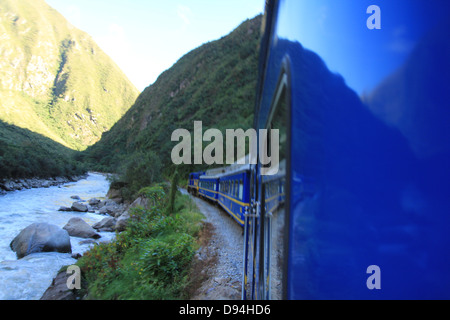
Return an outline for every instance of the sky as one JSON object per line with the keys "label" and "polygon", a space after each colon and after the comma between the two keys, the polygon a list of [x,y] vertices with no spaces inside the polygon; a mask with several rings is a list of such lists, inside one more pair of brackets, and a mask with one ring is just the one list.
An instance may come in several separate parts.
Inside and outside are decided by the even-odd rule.
{"label": "sky", "polygon": [[74,26],[91,35],[96,43],[113,59],[136,87],[141,91],[156,81],[157,77],[180,59],[183,55],[207,42],[219,39],[234,30],[242,22],[264,12],[265,0],[45,0],[48,4],[59,12]]}

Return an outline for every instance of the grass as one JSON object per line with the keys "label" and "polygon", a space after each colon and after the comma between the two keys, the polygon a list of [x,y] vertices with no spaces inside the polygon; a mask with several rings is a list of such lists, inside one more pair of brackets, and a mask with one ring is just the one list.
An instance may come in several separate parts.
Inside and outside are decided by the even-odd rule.
{"label": "grass", "polygon": [[141,195],[147,198],[150,204],[148,208],[136,208],[131,211],[131,218],[126,230],[118,235],[114,241],[108,244],[97,245],[87,253],[78,261],[87,290],[83,295],[87,293],[87,299],[100,300],[168,300],[187,299],[193,285],[191,275],[193,257],[199,247],[198,238],[203,228],[203,216],[189,197],[178,192],[175,197],[174,210],[173,214],[167,214],[167,202],[168,186],[164,184],[157,184],[142,190]]}

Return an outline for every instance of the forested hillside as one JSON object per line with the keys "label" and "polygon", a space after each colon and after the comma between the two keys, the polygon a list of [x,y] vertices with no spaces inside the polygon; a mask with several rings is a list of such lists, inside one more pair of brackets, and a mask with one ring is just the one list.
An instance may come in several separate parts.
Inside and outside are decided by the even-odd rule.
{"label": "forested hillside", "polygon": [[[85,158],[97,166],[99,170],[119,172],[129,182],[143,185],[161,177],[164,173],[170,175],[174,169],[170,157],[171,151],[175,144],[171,140],[171,134],[175,129],[183,128],[193,132],[194,121],[203,121],[203,130],[212,127],[222,130],[236,128],[250,128],[253,123],[254,100],[257,80],[258,50],[262,17],[260,16],[243,23],[229,35],[218,40],[205,44],[182,57],[172,68],[161,74],[157,81],[143,92],[125,115],[110,131],[105,133],[100,141],[85,152]],[[178,168],[185,173],[196,168],[190,167]]]}

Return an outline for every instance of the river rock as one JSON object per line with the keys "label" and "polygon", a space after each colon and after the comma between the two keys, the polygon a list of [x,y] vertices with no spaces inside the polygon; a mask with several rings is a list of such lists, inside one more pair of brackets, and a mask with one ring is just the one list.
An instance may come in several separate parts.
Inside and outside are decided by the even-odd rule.
{"label": "river rock", "polygon": [[99,222],[93,225],[93,228],[101,232],[113,232],[115,229],[116,221],[117,220],[112,217],[107,217],[105,218]]}
{"label": "river rock", "polygon": [[82,203],[78,202],[74,202],[71,207],[72,211],[83,212],[88,212],[89,209],[88,206]]}
{"label": "river rock", "polygon": [[111,200],[106,200],[103,204],[99,211],[99,214],[105,215],[107,214],[113,217],[117,217],[119,215],[123,212],[124,206],[122,205],[120,205],[115,202]]}
{"label": "river rock", "polygon": [[21,189],[21,186],[15,182],[13,181],[5,181],[0,184],[0,187],[6,191],[10,191],[19,190]]}
{"label": "river rock", "polygon": [[119,189],[115,189],[112,187],[111,187],[108,192],[106,196],[107,196],[107,198],[119,204],[123,203],[123,199],[121,194],[121,190]]}
{"label": "river rock", "polygon": [[91,206],[95,207],[99,206],[99,205],[101,201],[99,199],[93,198],[89,200],[88,203]]}
{"label": "river rock", "polygon": [[143,196],[139,196],[130,206],[130,208],[132,208],[141,207],[145,209],[149,209],[150,207],[149,199]]}
{"label": "river rock", "polygon": [[75,290],[70,290],[67,285],[70,275],[65,271],[60,271],[57,275],[53,280],[50,287],[46,291],[43,295],[40,300],[76,300]]}
{"label": "river rock", "polygon": [[72,236],[82,238],[90,238],[97,239],[101,237],[91,226],[82,219],[78,217],[75,217],[70,219],[68,223],[62,228],[67,231],[71,237]]}
{"label": "river rock", "polygon": [[119,232],[120,232],[124,231],[127,225],[130,218],[128,211],[125,211],[117,220],[115,227],[115,230]]}
{"label": "river rock", "polygon": [[21,231],[13,240],[10,244],[11,249],[15,252],[18,259],[20,259],[32,253],[45,252],[53,252],[70,253],[72,252],[71,248],[70,237],[67,231],[57,226],[45,223],[34,223]]}

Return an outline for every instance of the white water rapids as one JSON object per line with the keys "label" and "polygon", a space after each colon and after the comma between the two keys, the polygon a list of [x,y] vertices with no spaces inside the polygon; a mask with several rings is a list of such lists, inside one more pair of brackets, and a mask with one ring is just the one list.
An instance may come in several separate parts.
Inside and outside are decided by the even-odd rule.
{"label": "white water rapids", "polygon": [[[62,227],[73,217],[79,217],[92,225],[106,217],[93,213],[59,212],[58,209],[62,206],[70,207],[74,201],[70,196],[77,195],[83,200],[88,200],[92,198],[104,199],[109,187],[109,183],[104,175],[91,172],[86,179],[56,187],[33,189],[10,192],[0,197],[0,300],[38,300],[49,286],[59,270],[62,266],[75,264],[76,260],[69,254],[51,252],[33,254],[17,260],[16,255],[10,248],[10,242],[25,228],[34,222],[43,222],[53,224]],[[88,250],[92,244],[80,244],[84,239],[71,237],[72,253],[82,253]],[[99,241],[108,241],[114,237],[114,233],[101,232]]]}

